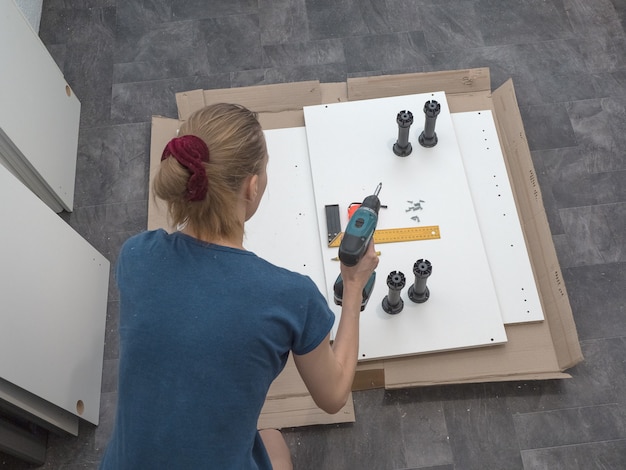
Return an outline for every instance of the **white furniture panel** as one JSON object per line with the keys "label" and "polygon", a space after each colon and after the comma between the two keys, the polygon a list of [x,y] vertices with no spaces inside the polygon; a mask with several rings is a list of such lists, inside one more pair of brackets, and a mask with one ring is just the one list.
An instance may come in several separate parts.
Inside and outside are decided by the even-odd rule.
{"label": "white furniture panel", "polygon": [[0,161],[16,175],[56,212],[73,209],[74,189],[80,110],[80,103],[66,82],[61,72],[43,44],[13,0],[0,1],[0,63],[2,67],[0,75],[0,141],[4,141],[4,145],[0,146]]}
{"label": "white furniture panel", "polygon": [[452,117],[464,164],[487,256],[500,305],[503,322],[509,324],[536,321],[542,321],[544,317],[540,299],[528,254],[514,199],[491,110],[477,112],[455,113]]}
{"label": "white furniture panel", "polygon": [[110,263],[28,189],[0,165],[0,217],[5,223],[0,235],[0,284],[2,291],[0,297],[0,378],[94,424],[98,424],[105,326]]}
{"label": "white furniture panel", "polygon": [[257,212],[246,224],[246,237],[244,241],[246,248],[276,265],[307,275],[312,278],[322,292],[326,293],[326,286],[313,192],[312,180],[307,148],[306,131],[304,127],[264,131],[269,154],[268,169],[268,187]]}
{"label": "white furniture panel", "polygon": [[[378,278],[367,309],[361,316],[361,343],[359,357],[364,360],[498,344],[507,341],[499,306],[445,94],[441,92],[307,107],[304,111],[321,241],[326,239],[324,205],[340,204],[343,228],[347,225],[347,205],[372,193],[378,182],[382,182],[381,203],[389,207],[380,211],[378,229],[423,225],[439,225],[442,239],[377,245],[382,254],[377,272]],[[433,272],[428,281],[430,299],[422,304],[413,303],[407,296],[408,288],[414,281],[413,264],[419,259],[427,259],[433,264]],[[407,285],[403,290],[404,310],[396,315],[387,314],[380,304],[389,291],[385,280],[391,271],[401,271],[406,275]],[[439,142],[434,148],[424,148],[418,144],[418,137],[424,127],[424,103],[434,99],[442,105],[436,127]],[[397,113],[403,110],[412,110],[415,120],[410,133],[413,151],[408,157],[397,157],[391,149],[398,136]],[[337,254],[337,250],[324,247],[323,251],[328,292],[328,298],[332,298],[332,282],[340,267],[330,259]],[[408,210],[414,203],[421,201],[422,210]],[[339,318],[341,308],[334,307]],[[417,215],[420,221],[412,220]]]}
{"label": "white furniture panel", "polygon": [[35,32],[39,32],[39,30],[41,19],[43,3],[43,0],[15,0],[16,5],[18,6],[32,27]]}

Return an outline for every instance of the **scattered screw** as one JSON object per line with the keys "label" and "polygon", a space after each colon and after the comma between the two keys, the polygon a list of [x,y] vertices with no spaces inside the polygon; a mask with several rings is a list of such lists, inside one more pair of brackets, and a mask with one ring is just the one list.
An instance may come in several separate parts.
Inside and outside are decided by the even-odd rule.
{"label": "scattered screw", "polygon": [[406,201],[411,204],[413,204],[407,208],[406,211],[407,212],[419,210],[422,210],[423,208],[421,204],[425,202],[426,201],[421,200],[418,202]]}

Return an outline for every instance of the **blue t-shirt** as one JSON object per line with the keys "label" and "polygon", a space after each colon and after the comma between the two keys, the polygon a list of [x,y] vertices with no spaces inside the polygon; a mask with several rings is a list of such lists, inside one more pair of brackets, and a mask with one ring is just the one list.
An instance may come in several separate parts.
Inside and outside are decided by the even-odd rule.
{"label": "blue t-shirt", "polygon": [[180,233],[168,234],[162,230],[143,232],[129,239],[122,248],[117,265],[117,278],[120,294],[120,352],[118,398],[115,428],[101,464],[101,469],[197,469],[201,468],[240,469],[272,468],[257,430],[257,421],[270,384],[283,368],[290,350],[299,355],[309,353],[322,342],[332,327],[335,318],[325,299],[310,278],[273,265],[250,252],[206,243]]}

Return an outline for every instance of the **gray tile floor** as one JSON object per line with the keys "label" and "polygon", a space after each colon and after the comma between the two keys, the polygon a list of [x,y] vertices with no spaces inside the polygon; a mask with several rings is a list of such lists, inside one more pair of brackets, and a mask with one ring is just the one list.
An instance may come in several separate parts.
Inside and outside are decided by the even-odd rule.
{"label": "gray tile floor", "polygon": [[[176,117],[174,95],[177,91],[318,79],[326,83],[357,76],[489,66],[493,89],[512,76],[555,241],[578,327],[585,361],[571,370],[572,380],[466,385],[392,391],[377,390],[355,393],[356,424],[289,430],[285,433],[298,469],[525,469],[626,469],[626,63],[625,42],[626,2],[618,0],[45,0],[40,35],[83,104],[74,212],[63,217],[114,263],[122,240],[144,228],[147,211],[148,156],[151,114]],[[46,469],[96,468],[111,429],[116,397],[117,338],[117,292],[110,288],[104,371],[101,426],[81,425],[79,438],[50,437]],[[0,468],[30,468],[0,454]]]}

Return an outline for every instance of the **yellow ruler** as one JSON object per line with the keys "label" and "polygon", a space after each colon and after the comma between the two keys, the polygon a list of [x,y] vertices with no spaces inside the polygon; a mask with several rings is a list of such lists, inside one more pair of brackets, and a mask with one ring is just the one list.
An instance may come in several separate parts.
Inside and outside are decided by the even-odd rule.
{"label": "yellow ruler", "polygon": [[[423,226],[402,228],[382,229],[376,230],[374,233],[374,243],[376,244],[402,242],[410,241],[438,239],[440,238],[440,232],[438,224],[433,226]],[[331,247],[339,247],[343,235],[342,231],[338,236],[334,238],[328,246]]]}

